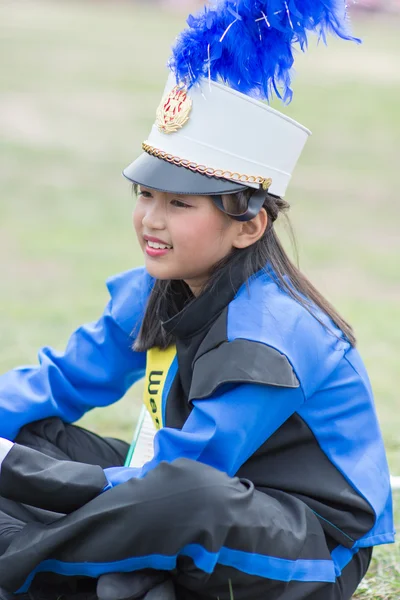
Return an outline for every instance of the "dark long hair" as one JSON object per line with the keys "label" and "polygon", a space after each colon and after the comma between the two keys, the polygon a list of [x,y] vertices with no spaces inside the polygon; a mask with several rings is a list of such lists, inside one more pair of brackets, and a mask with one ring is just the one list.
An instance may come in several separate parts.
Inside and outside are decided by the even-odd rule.
{"label": "dark long hair", "polygon": [[[248,248],[242,249],[233,249],[229,255],[215,265],[204,289],[214,288],[225,269],[231,269],[240,262],[242,266],[242,282],[246,281],[255,273],[266,268],[273,276],[278,286],[300,304],[334,335],[315,313],[315,307],[320,308],[342,332],[352,346],[357,343],[352,328],[315,287],[291,260],[285,251],[275,231],[274,223],[280,214],[284,214],[290,228],[286,212],[289,208],[289,204],[281,198],[268,194],[263,205],[268,215],[268,225],[262,237]],[[194,296],[185,282],[177,280],[156,280],[149,297],[143,320],[138,326],[139,331],[133,346],[134,350],[145,351],[153,347],[166,348],[174,342],[173,335],[168,333],[163,329],[160,316],[168,312],[173,315],[185,304],[194,300]],[[230,206],[236,203],[236,212],[243,212],[254,189],[248,189],[226,198]]]}

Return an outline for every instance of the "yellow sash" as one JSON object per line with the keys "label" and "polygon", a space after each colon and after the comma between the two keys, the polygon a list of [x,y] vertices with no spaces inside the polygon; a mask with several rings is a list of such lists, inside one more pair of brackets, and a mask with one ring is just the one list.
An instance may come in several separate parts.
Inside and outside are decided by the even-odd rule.
{"label": "yellow sash", "polygon": [[175,346],[171,346],[165,350],[161,350],[157,348],[150,349],[147,353],[147,357],[144,394],[144,403],[152,418],[156,428],[159,429],[164,425],[163,421],[162,406],[162,395],[167,375],[176,354],[176,350]]}

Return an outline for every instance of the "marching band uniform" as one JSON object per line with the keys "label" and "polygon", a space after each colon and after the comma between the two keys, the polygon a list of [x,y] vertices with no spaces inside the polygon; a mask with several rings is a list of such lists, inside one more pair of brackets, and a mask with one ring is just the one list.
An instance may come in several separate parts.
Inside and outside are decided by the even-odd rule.
{"label": "marching band uniform", "polygon": [[[227,599],[268,600],[348,600],[367,570],[373,545],[393,542],[392,504],[387,462],[368,377],[358,353],[332,321],[316,306],[309,311],[281,289],[268,265],[244,281],[241,261],[219,278],[218,285],[186,305],[177,285],[175,311],[160,315],[164,330],[174,335],[175,343],[165,350],[153,348],[146,353],[131,350],[154,281],[142,267],[109,279],[110,302],[99,320],[75,331],[62,355],[46,347],[39,354],[40,366],[16,369],[0,377],[0,459],[0,514],[9,518],[11,534],[0,550],[0,588],[25,593],[39,573],[71,578],[88,577],[96,580],[109,573],[129,573],[150,569],[171,573],[179,600]],[[212,64],[225,64],[223,40],[247,19],[250,4],[265,16],[256,26],[279,31],[276,14],[261,9],[262,2],[225,2],[222,35],[218,25],[222,9],[205,11],[198,21],[188,20],[192,35],[218,34],[222,56],[210,40],[200,78],[193,62],[191,85],[181,86],[171,74],[149,138],[143,145],[144,153],[125,170],[127,179],[160,191],[212,195],[217,205],[221,195],[254,187],[256,204],[265,193],[282,196],[310,131],[249,95],[249,80],[244,91],[231,71],[211,70]],[[70,424],[94,407],[110,405],[123,396],[131,384],[145,377],[144,403],[156,429],[153,458],[141,466],[123,465],[129,446],[117,440],[101,439]],[[178,41],[172,65],[179,80],[188,63],[181,59],[190,44],[183,38]],[[302,20],[293,3],[274,2],[287,8],[279,23],[297,29],[290,18]],[[260,207],[250,201],[248,211],[238,218],[251,218]],[[276,83],[274,74],[263,87],[264,91]],[[336,31],[345,38],[335,15]],[[228,7],[232,24],[225,20]],[[297,39],[305,43],[298,28]]]}

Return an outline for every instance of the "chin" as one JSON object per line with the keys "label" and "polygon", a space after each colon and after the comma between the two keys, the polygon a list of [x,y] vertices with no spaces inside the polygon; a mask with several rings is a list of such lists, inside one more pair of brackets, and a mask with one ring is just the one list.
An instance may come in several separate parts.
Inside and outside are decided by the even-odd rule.
{"label": "chin", "polygon": [[150,276],[156,279],[163,280],[177,279],[181,279],[182,277],[167,267],[160,264],[155,264],[155,261],[150,260],[146,259],[145,262],[145,267]]}

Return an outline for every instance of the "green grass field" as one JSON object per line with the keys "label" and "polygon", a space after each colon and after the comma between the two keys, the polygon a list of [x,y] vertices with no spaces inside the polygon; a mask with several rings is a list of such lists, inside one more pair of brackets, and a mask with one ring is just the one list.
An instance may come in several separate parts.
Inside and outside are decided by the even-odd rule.
{"label": "green grass field", "polygon": [[[103,281],[109,275],[142,263],[131,225],[132,198],[129,185],[120,174],[123,167],[137,155],[150,129],[166,76],[165,65],[174,36],[184,25],[184,17],[124,2],[50,2],[21,0],[0,5],[0,53],[2,57],[0,84],[0,275],[0,373],[18,364],[35,362],[37,348],[45,343],[62,349],[70,332],[82,322],[96,319],[108,299]],[[313,44],[309,54],[298,57],[294,101],[288,108],[276,107],[308,126],[313,132],[293,179],[287,199],[292,203],[292,220],[298,241],[301,268],[355,327],[361,352],[371,375],[392,473],[400,475],[400,417],[398,391],[400,332],[399,204],[397,194],[400,124],[399,20],[375,17],[354,23],[355,33],[365,39],[362,46],[335,40],[327,48]],[[394,600],[400,597],[400,549],[398,545],[377,549],[370,573],[357,594],[359,600]],[[84,418],[84,424],[101,432],[130,439],[140,403],[140,384],[114,407],[91,413]],[[395,498],[397,519],[400,523],[400,491]]]}

